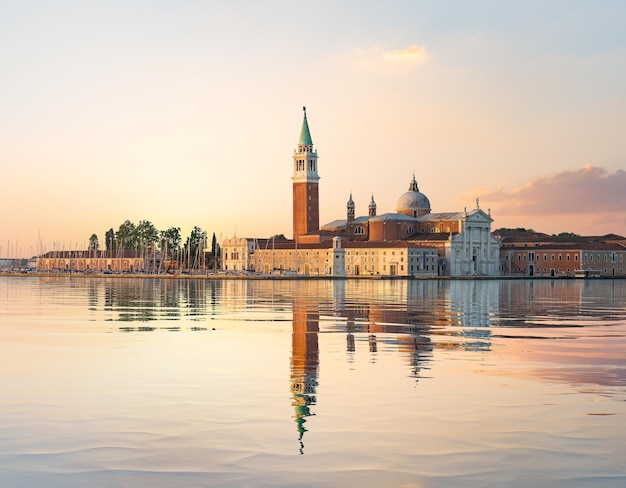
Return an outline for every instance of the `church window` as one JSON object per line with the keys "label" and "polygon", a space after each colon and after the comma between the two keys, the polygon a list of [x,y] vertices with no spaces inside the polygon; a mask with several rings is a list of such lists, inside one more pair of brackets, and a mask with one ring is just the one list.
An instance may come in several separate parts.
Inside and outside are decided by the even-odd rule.
{"label": "church window", "polygon": [[576,255],[578,254],[574,255],[574,260],[577,261],[578,261],[578,255]]}
{"label": "church window", "polygon": [[354,233],[357,235],[363,235],[365,232],[363,227],[359,225],[354,228]]}

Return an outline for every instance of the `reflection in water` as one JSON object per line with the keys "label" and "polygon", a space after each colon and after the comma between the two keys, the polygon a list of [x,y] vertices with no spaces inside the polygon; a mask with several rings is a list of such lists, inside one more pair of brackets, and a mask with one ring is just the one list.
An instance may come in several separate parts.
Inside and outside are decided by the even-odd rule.
{"label": "reflection in water", "polygon": [[317,379],[319,359],[319,346],[318,342],[319,324],[319,314],[316,303],[308,301],[307,298],[302,299],[300,293],[296,290],[293,303],[293,322],[291,368],[291,381],[292,405],[295,409],[295,421],[297,425],[300,448],[300,454],[303,454],[304,448],[303,436],[307,429],[305,428],[306,418],[313,415],[310,407],[316,403],[316,390],[318,383]]}
{"label": "reflection in water", "polygon": [[[182,486],[190,475],[188,486],[281,485],[346,485],[341,473],[362,473],[360,485],[502,486],[531,475],[527,485],[582,486],[608,480],[621,487],[626,478],[622,428],[626,409],[626,280],[243,280],[84,278],[52,277],[0,279],[0,323],[3,335],[0,385],[6,393],[0,405],[0,483],[26,486],[32,472],[58,476],[56,486],[72,486],[63,470],[77,477],[74,486],[124,484],[152,485],[155,478],[170,476],[161,486]],[[327,477],[320,481],[320,461],[329,467]]]}

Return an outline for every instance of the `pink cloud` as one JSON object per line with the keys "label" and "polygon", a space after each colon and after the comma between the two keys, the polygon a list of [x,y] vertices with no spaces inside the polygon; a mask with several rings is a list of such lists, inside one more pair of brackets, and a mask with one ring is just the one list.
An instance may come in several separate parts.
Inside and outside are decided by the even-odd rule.
{"label": "pink cloud", "polygon": [[[479,194],[482,201],[491,205],[503,215],[558,215],[606,212],[626,212],[626,171],[618,170],[614,173],[610,173],[604,168],[593,166],[586,166],[580,169],[537,178],[520,187],[509,190],[503,187],[494,190],[486,189],[474,190],[471,195]],[[462,200],[467,200],[468,193]]]}
{"label": "pink cloud", "polygon": [[520,187],[511,189],[506,187],[475,189],[459,197],[464,201],[480,196],[481,207],[491,207],[492,215],[498,222],[496,226],[518,227],[531,227],[539,230],[543,225],[551,228],[544,231],[556,232],[569,229],[579,233],[604,233],[613,232],[623,234],[626,230],[626,171],[618,170],[612,173],[604,168],[589,165],[579,169],[562,172],[533,179]]}

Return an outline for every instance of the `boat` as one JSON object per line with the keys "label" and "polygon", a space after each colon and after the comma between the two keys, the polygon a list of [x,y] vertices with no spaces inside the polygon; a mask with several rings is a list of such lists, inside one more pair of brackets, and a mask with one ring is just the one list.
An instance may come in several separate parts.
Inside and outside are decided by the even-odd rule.
{"label": "boat", "polygon": [[577,278],[583,279],[596,278],[600,278],[601,274],[600,270],[595,270],[588,268],[584,269],[579,269],[574,271],[574,277]]}

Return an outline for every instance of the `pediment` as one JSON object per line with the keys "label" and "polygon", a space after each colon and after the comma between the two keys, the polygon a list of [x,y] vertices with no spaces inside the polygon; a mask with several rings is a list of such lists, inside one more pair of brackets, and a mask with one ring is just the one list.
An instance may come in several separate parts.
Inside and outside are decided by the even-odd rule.
{"label": "pediment", "polygon": [[493,220],[490,215],[489,215],[480,209],[476,209],[469,213],[466,219],[467,222],[478,223],[489,223],[493,222]]}

